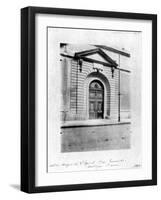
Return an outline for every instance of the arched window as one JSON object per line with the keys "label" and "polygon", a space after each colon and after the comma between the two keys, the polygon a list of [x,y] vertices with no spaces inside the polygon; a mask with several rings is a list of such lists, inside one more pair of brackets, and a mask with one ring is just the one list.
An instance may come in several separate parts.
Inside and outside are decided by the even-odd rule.
{"label": "arched window", "polygon": [[91,82],[89,86],[89,119],[99,119],[103,118],[104,106],[104,89],[103,85],[100,81],[96,80],[95,80]]}

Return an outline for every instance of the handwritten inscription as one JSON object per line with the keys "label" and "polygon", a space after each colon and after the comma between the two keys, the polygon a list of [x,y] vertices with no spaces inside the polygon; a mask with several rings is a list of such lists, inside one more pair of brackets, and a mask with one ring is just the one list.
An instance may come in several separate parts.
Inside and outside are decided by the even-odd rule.
{"label": "handwritten inscription", "polygon": [[104,168],[111,168],[118,167],[124,165],[126,161],[124,159],[116,160],[110,159],[108,160],[104,160],[90,161],[84,160],[76,162],[69,162],[55,163],[50,165],[50,167],[53,167],[59,169],[66,168],[64,169],[71,168],[81,168],[79,167],[89,169],[95,168],[97,169]]}

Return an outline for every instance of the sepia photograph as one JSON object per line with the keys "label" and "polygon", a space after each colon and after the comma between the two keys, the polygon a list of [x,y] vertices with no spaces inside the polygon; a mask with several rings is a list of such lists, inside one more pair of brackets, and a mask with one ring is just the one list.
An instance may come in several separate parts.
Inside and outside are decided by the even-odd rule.
{"label": "sepia photograph", "polygon": [[[120,65],[120,57],[124,57],[130,64],[130,53],[127,53],[124,49],[120,50],[104,45],[90,45],[86,44],[84,45],[64,44],[60,44],[61,59],[60,61],[62,73],[62,88],[61,93],[62,97],[61,106],[61,119],[62,123],[61,130],[61,152],[93,151],[117,149],[123,149],[130,148],[131,123],[130,100],[130,69],[123,69]],[[122,63],[123,67],[124,63]]]}
{"label": "sepia photograph", "polygon": [[49,172],[53,170],[89,170],[127,168],[136,168],[141,167],[141,126],[140,122],[141,112],[141,78],[142,64],[141,60],[142,56],[141,35],[141,31],[82,29],[48,27],[47,35],[48,49],[48,55],[47,59],[48,67],[48,140],[48,168]]}

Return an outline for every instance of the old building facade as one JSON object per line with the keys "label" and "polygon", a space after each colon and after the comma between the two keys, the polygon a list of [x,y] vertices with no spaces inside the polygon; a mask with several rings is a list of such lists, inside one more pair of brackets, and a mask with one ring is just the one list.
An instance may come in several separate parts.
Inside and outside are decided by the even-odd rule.
{"label": "old building facade", "polygon": [[[125,94],[125,104],[128,104],[127,109],[121,109],[121,93],[120,89],[122,84],[124,84],[124,80],[120,79],[122,73],[129,76],[130,71],[126,69],[119,65],[124,65],[128,66],[130,61],[130,54],[124,51],[101,45],[82,45],[64,44],[60,44],[60,61],[62,78],[61,81],[61,121],[67,121],[101,119],[113,120],[120,121],[120,118],[126,119],[130,119],[130,114],[129,101],[130,97],[129,93]],[[127,89],[129,86],[127,84]]]}

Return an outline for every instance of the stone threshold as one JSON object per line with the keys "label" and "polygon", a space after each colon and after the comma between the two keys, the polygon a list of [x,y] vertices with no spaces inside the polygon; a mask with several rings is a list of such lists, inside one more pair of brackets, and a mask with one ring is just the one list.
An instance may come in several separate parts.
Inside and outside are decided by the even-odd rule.
{"label": "stone threshold", "polygon": [[100,126],[107,126],[114,125],[127,124],[131,124],[131,119],[123,119],[119,122],[118,120],[104,119],[99,119],[95,120],[81,120],[69,121],[63,122],[62,121],[61,128],[67,128],[82,127]]}

